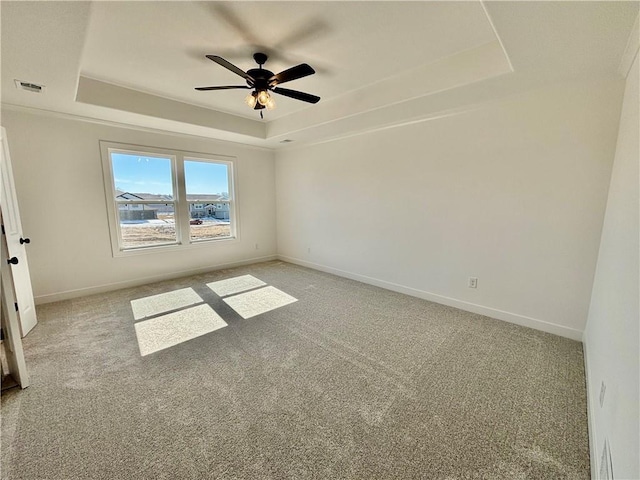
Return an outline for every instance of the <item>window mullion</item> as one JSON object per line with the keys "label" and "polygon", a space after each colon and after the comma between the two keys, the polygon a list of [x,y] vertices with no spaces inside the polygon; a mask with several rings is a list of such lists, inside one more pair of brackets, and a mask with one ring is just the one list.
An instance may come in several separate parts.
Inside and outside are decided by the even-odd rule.
{"label": "window mullion", "polygon": [[184,159],[183,155],[178,155],[175,157],[176,169],[176,189],[177,193],[176,204],[176,224],[180,243],[184,244],[188,244],[190,240],[190,227],[189,223],[190,219],[189,210],[189,203],[187,202],[184,169]]}

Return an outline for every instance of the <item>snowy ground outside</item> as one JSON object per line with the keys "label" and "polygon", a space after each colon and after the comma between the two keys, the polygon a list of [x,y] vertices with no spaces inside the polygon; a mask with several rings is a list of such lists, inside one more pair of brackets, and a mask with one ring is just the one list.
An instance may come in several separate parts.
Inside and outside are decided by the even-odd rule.
{"label": "snowy ground outside", "polygon": [[[124,221],[120,221],[120,231],[122,236],[124,248],[128,248],[171,243],[177,242],[177,238],[175,224],[173,219],[152,219],[154,220]],[[231,232],[229,220],[223,220],[212,218],[203,218],[201,225],[190,225],[189,237],[191,241],[195,241],[231,237]]]}

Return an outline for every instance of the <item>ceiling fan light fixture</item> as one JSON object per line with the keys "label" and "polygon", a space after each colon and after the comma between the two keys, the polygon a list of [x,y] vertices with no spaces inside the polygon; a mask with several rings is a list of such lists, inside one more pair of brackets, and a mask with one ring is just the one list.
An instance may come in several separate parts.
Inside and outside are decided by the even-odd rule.
{"label": "ceiling fan light fixture", "polygon": [[245,99],[245,103],[251,108],[254,108],[256,104],[257,100],[257,94],[256,92],[252,92],[247,95]]}
{"label": "ceiling fan light fixture", "polygon": [[271,97],[267,91],[266,90],[263,90],[259,91],[257,96],[257,100],[260,105],[266,106],[269,101]]}
{"label": "ceiling fan light fixture", "polygon": [[276,108],[276,103],[273,97],[274,96],[270,96],[265,106],[267,110],[272,110]]}

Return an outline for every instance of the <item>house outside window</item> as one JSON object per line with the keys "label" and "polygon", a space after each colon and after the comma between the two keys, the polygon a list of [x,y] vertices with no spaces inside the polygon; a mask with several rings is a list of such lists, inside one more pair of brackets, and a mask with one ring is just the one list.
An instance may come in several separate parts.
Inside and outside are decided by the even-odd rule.
{"label": "house outside window", "polygon": [[[234,158],[200,154],[194,155],[186,152],[101,142],[101,148],[112,248],[114,256],[153,251],[170,248],[177,249],[189,248],[237,238],[233,172]],[[207,202],[216,202],[224,207],[219,211],[206,208]]]}

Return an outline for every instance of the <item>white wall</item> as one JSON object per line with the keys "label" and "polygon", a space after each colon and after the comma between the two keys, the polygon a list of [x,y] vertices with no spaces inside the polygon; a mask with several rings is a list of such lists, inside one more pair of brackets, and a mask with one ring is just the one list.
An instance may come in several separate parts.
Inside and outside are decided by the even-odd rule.
{"label": "white wall", "polygon": [[[276,153],[278,252],[282,258],[473,311],[580,340],[587,315],[615,145],[623,82],[560,85],[502,100],[462,114]],[[478,277],[478,289],[467,288],[468,276]]]}
{"label": "white wall", "polygon": [[[276,255],[274,155],[271,151],[230,143],[178,135],[162,134],[15,111],[2,111],[2,126],[6,126],[24,232],[32,241],[28,248],[29,263],[36,302],[51,301],[121,287],[213,268],[217,266],[264,259]],[[100,140],[233,156],[237,157],[236,167],[240,237],[239,241],[221,242],[193,249],[114,258],[111,250],[99,144]]]}
{"label": "white wall", "polygon": [[[640,479],[640,413],[639,409],[640,371],[640,305],[639,255],[640,151],[639,91],[640,87],[638,57],[627,78],[617,144],[590,308],[584,339],[587,373],[592,460],[599,461],[605,440],[609,440],[615,479]],[[603,381],[606,385],[605,400],[602,408],[599,403],[600,388]],[[600,470],[597,462],[594,471]]]}

